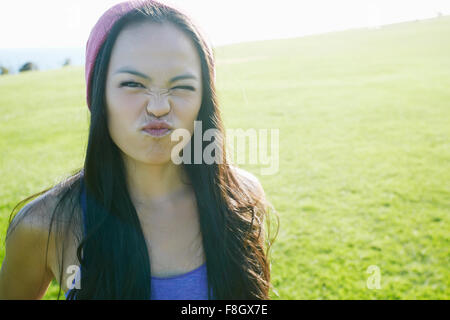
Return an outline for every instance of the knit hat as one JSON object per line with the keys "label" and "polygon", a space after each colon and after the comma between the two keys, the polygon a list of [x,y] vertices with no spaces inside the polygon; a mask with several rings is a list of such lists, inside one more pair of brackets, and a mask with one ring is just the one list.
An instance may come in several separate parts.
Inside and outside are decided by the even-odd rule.
{"label": "knit hat", "polygon": [[[134,9],[141,8],[148,4],[158,4],[158,6],[163,6],[168,7],[170,6],[154,0],[132,0],[130,1],[125,1],[115,5],[103,13],[91,31],[86,46],[85,68],[86,90],[86,99],[89,110],[91,110],[91,102],[89,98],[89,93],[92,86],[92,75],[97,55],[102,45],[105,41],[113,25],[123,16]],[[206,47],[208,59],[212,66],[212,78],[214,82],[216,76],[214,66],[214,59],[211,45],[206,40]],[[173,7],[169,7],[172,9],[180,12],[183,10]],[[201,32],[198,29],[196,31]]]}
{"label": "knit hat", "polygon": [[115,5],[106,11],[99,19],[91,31],[86,46],[85,68],[86,90],[86,99],[89,110],[90,108],[89,92],[92,85],[91,80],[96,58],[100,48],[105,41],[109,32],[117,20],[118,20],[127,13],[134,9],[139,8],[148,3],[153,3],[156,1],[150,0],[146,0],[142,1],[126,1]]}

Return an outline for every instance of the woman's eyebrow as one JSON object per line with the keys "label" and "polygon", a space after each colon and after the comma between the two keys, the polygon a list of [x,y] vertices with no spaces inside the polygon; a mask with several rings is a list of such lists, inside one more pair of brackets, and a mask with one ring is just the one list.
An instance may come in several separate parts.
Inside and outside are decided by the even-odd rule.
{"label": "woman's eyebrow", "polygon": [[[152,81],[151,77],[150,77],[145,74],[135,70],[127,68],[120,68],[113,74],[122,73],[127,73],[135,75],[141,77],[150,81]],[[185,79],[193,79],[197,80],[197,77],[189,73],[181,75],[179,75],[174,77],[169,80],[169,83],[176,82],[174,81]]]}

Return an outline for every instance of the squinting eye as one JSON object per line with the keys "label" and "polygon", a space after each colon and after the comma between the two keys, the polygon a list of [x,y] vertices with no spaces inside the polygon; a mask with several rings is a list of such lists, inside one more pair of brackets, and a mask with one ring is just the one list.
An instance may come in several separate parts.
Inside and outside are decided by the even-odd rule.
{"label": "squinting eye", "polygon": [[132,81],[125,81],[127,82],[122,82],[120,83],[120,87],[127,86],[127,87],[136,88],[139,86],[143,87],[143,85],[139,83]]}
{"label": "squinting eye", "polygon": [[194,91],[195,91],[195,88],[191,86],[177,86],[170,89],[173,89],[180,88],[189,90]]}

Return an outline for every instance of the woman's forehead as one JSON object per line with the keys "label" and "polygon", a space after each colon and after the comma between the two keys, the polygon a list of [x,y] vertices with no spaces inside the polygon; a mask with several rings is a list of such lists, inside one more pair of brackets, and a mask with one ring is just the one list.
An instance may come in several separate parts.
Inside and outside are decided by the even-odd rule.
{"label": "woman's forehead", "polygon": [[154,59],[174,58],[186,60],[194,60],[198,54],[196,49],[191,39],[178,28],[169,23],[157,24],[159,23],[143,23],[138,25],[134,25],[124,29],[119,34],[113,49],[112,55],[118,55],[124,57],[129,56],[133,58],[138,58],[142,56],[150,57]]}
{"label": "woman's forehead", "polygon": [[142,23],[144,24],[134,25],[124,29],[119,35],[113,48],[111,56],[110,67],[110,73],[114,73],[119,69],[125,66],[134,66],[134,69],[151,72],[157,72],[157,70],[178,72],[189,71],[198,75],[201,71],[201,63],[196,49],[191,39],[176,27],[168,23],[159,24],[155,23]]}

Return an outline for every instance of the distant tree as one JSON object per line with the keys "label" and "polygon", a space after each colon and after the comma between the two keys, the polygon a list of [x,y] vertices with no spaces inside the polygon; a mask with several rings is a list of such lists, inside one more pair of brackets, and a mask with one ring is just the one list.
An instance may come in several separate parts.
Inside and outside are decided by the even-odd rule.
{"label": "distant tree", "polygon": [[20,72],[35,70],[39,70],[38,69],[37,65],[32,62],[27,62],[19,69],[19,73]]}
{"label": "distant tree", "polygon": [[8,68],[4,67],[5,66],[0,66],[0,75],[4,75],[9,73],[9,72]]}
{"label": "distant tree", "polygon": [[71,64],[71,59],[70,58],[66,58],[65,62],[63,63],[63,67],[66,66],[72,65]]}
{"label": "distant tree", "polygon": [[437,17],[442,17],[443,16],[442,12],[437,11],[439,12],[437,12]]}

